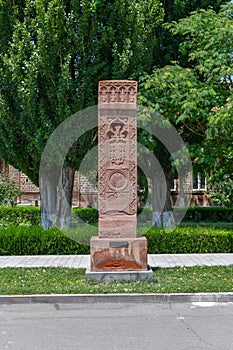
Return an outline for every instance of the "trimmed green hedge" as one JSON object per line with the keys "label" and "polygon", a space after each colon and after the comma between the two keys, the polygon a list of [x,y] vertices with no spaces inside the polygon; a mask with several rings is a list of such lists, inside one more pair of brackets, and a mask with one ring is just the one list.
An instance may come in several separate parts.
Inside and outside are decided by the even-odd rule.
{"label": "trimmed green hedge", "polygon": [[[157,228],[151,228],[146,234],[148,242],[148,253],[152,254],[193,253],[233,253],[233,230],[193,227],[177,228],[170,232]],[[69,254],[90,254],[89,246],[77,242],[71,239],[55,228],[46,231],[39,227],[21,227],[0,229],[0,255],[51,255],[56,254],[60,255]],[[85,227],[79,229],[79,237],[82,237],[82,241],[89,241],[91,234]]]}
{"label": "trimmed green hedge", "polygon": [[43,228],[35,226],[36,227],[20,227],[14,228],[10,227],[5,229],[0,229],[0,255],[49,255],[82,254],[89,254],[89,247],[81,244],[71,239],[55,228],[47,230],[43,230]]}
{"label": "trimmed green hedge", "polygon": [[93,208],[73,208],[72,213],[72,222],[76,223],[75,222],[75,220],[78,218],[85,222],[89,224],[94,224],[98,223],[98,210]]}
{"label": "trimmed green hedge", "polygon": [[[233,208],[231,207],[189,207],[187,211],[183,220],[186,221],[193,221],[198,222],[202,221],[215,222],[220,221],[229,222],[233,222]],[[178,209],[181,210],[183,209]]]}
{"label": "trimmed green hedge", "polygon": [[[36,226],[41,224],[40,217],[40,207],[28,206],[8,207],[0,206],[0,227],[19,226]],[[219,207],[189,207],[184,217],[183,221],[186,222],[195,222],[195,223],[204,221],[207,222],[217,222],[221,221],[226,222],[233,222],[233,208]],[[98,210],[93,208],[73,208],[72,221],[74,225],[78,222],[80,223],[80,219],[84,222],[91,224],[96,224],[98,221]],[[145,208],[143,211],[143,219],[141,216],[140,220],[147,222],[151,222],[152,218],[152,208]],[[138,214],[140,214],[143,208],[138,208]],[[177,209],[180,213],[183,209]]]}
{"label": "trimmed green hedge", "polygon": [[[45,231],[40,225],[40,208],[32,206],[14,208],[4,207],[0,207],[0,255],[15,255],[60,254],[89,254],[89,246],[87,245],[78,243],[77,241],[88,242],[93,233],[91,228],[79,227],[79,240],[72,240],[55,228]],[[214,229],[210,227],[205,228],[201,227],[183,227],[177,228],[171,232],[158,228],[153,227],[147,232],[146,236],[148,240],[148,253],[153,254],[159,253],[163,254],[170,253],[233,253],[233,231],[225,229]],[[189,208],[185,216],[185,221],[198,222],[202,221],[211,222],[220,221],[233,222],[233,208],[211,207],[206,208],[202,207],[198,208]],[[92,225],[96,225],[98,220],[98,210],[91,208],[74,208],[72,221],[75,227],[82,220],[81,225],[86,222]],[[149,221],[152,214],[150,209],[145,209],[144,214],[144,218]],[[74,234],[77,238],[77,229],[74,229]],[[143,209],[139,208],[138,213]]]}
{"label": "trimmed green hedge", "polygon": [[[220,222],[218,221],[227,222],[233,222],[233,208],[231,207],[189,207],[188,209],[184,208],[176,208],[176,209],[174,213],[176,217],[176,212],[180,217],[180,213],[184,212],[183,222],[187,222],[203,222],[201,221],[210,222]],[[143,212],[143,215],[146,220],[150,221],[152,217],[152,209],[150,208],[145,208]],[[138,208],[138,214],[140,214],[142,210],[142,208]]]}
{"label": "trimmed green hedge", "polygon": [[196,227],[180,227],[170,232],[167,232],[162,229],[156,228],[151,228],[146,235],[148,242],[148,254],[179,254],[188,253],[233,253],[233,231],[225,229],[220,229]]}
{"label": "trimmed green hedge", "polygon": [[[186,212],[184,216],[183,221],[188,222],[199,222],[203,221],[210,222],[216,222],[220,221],[229,222],[233,222],[233,208],[227,207],[189,207]],[[98,210],[91,208],[73,208],[73,219],[76,216],[83,220],[85,222],[92,224],[98,223]],[[143,221],[148,221],[149,223],[152,219],[152,208],[138,208],[138,215],[140,215],[143,209]],[[176,208],[177,212],[181,212],[185,209],[180,208]]]}
{"label": "trimmed green hedge", "polygon": [[[31,206],[24,206],[12,207],[0,206],[0,227],[23,226],[37,226],[41,224],[40,209],[39,207]],[[80,223],[80,218],[84,222],[91,224],[96,224],[98,221],[98,210],[93,208],[73,208],[72,213],[72,221],[74,225],[78,222]]]}

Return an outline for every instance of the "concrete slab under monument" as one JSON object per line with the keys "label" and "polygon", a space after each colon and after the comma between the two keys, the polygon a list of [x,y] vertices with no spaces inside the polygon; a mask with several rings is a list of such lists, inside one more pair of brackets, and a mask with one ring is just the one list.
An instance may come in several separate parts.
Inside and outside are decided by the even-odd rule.
{"label": "concrete slab under monument", "polygon": [[137,81],[121,80],[123,81],[115,80],[111,81],[99,81],[98,106],[98,191],[99,213],[99,228],[98,237],[92,237],[90,244],[90,270],[86,270],[86,279],[100,281],[129,280],[146,280],[152,278],[152,271],[148,271],[147,266],[147,241],[145,237],[137,237],[136,229],[137,225],[137,124],[136,117],[137,85]]}
{"label": "concrete slab under monument", "polygon": [[152,270],[144,271],[136,271],[138,270],[130,271],[92,271],[88,269],[87,268],[85,277],[87,281],[105,282],[124,281],[130,281],[134,282],[139,281],[146,281],[152,279],[153,275],[153,271]]}

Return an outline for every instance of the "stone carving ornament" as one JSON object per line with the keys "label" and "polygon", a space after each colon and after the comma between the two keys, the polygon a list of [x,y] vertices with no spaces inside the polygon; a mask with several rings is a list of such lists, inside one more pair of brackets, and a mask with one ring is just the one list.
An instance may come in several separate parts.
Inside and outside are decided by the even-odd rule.
{"label": "stone carving ornament", "polygon": [[136,213],[137,195],[136,156],[136,87],[135,82],[126,81],[120,82],[110,81],[112,82],[100,82],[99,89],[99,210],[100,214],[105,214],[112,211],[124,214],[131,215]]}

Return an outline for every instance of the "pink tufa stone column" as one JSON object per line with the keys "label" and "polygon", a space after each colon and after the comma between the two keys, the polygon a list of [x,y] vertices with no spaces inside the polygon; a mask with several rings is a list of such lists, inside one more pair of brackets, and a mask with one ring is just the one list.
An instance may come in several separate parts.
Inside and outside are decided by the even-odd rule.
{"label": "pink tufa stone column", "polygon": [[98,118],[98,189],[99,211],[99,232],[98,237],[92,237],[91,242],[91,271],[147,270],[147,242],[145,237],[137,238],[136,234],[137,216],[137,131],[136,114],[137,92],[137,82],[125,80],[120,81],[99,81]]}

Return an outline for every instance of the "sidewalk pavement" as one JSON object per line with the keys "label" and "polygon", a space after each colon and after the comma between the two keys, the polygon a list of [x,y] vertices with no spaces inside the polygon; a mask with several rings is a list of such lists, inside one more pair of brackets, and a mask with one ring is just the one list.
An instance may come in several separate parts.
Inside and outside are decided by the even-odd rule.
{"label": "sidewalk pavement", "polygon": [[[25,268],[32,267],[56,267],[79,268],[88,268],[90,264],[90,255],[34,255],[32,256],[0,256],[0,268],[11,267],[21,267]],[[204,254],[148,254],[148,264],[154,268],[159,267],[163,268],[167,267],[186,266],[226,266],[233,265],[233,254],[229,253],[220,253],[211,254],[208,253]]]}

